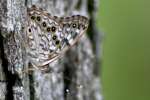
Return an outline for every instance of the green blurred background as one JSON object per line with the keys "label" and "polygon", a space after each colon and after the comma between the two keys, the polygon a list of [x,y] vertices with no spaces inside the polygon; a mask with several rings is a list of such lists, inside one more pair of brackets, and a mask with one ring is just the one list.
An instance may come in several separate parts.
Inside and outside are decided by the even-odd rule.
{"label": "green blurred background", "polygon": [[100,5],[99,14],[97,20],[99,21],[98,24],[101,29],[105,34],[103,42],[103,61],[101,72],[104,100],[150,100],[150,0],[100,0]]}

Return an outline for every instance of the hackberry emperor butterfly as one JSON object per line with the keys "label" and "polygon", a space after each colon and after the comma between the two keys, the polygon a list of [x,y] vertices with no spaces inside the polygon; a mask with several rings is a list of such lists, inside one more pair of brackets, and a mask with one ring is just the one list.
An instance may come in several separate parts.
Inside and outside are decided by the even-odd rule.
{"label": "hackberry emperor butterfly", "polygon": [[36,66],[43,66],[48,64],[58,58],[67,50],[77,42],[77,41],[80,37],[86,30],[88,26],[88,18],[84,17],[85,16],[76,15],[68,17],[62,17],[52,16],[45,11],[41,10],[41,9],[34,6],[32,6],[32,7],[28,9],[28,24],[26,29],[27,43],[27,52],[29,56],[29,59],[32,64]]}

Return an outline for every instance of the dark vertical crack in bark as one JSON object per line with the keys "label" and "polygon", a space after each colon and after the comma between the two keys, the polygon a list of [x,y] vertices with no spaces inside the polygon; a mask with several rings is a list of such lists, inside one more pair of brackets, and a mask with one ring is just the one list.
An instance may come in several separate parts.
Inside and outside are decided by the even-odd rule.
{"label": "dark vertical crack in bark", "polygon": [[29,83],[30,95],[30,100],[35,100],[35,93],[34,95],[35,91],[35,90],[33,86],[34,86],[34,78],[32,73],[30,74],[29,75]]}
{"label": "dark vertical crack in bark", "polygon": [[88,10],[89,14],[91,17],[89,21],[89,23],[90,23],[87,31],[88,33],[88,35],[90,39],[93,44],[92,47],[93,45],[93,50],[95,54],[96,57],[95,62],[95,66],[97,67],[94,67],[94,73],[97,77],[99,75],[100,63],[100,56],[99,58],[100,54],[100,41],[101,43],[100,39],[100,37],[101,39],[100,34],[96,25],[96,19],[95,14],[97,9],[96,6],[95,2],[96,4],[95,0],[88,0]]}
{"label": "dark vertical crack in bark", "polygon": [[[4,38],[3,37],[1,34],[1,29],[0,31],[0,45],[1,53],[0,57],[1,55],[2,65],[3,71],[6,77],[6,83],[7,81],[6,90],[7,91],[6,94],[5,98],[6,96],[5,100],[14,100],[14,93],[13,88],[15,85],[22,86],[21,80],[18,75],[17,73],[12,73],[12,72],[8,70],[9,64],[8,60],[7,59],[4,50],[5,52],[4,47],[4,43],[8,43],[6,41],[8,40]],[[11,64],[9,65],[13,67]]]}
{"label": "dark vertical crack in bark", "polygon": [[93,42],[94,40],[94,35],[92,34],[93,32],[93,18],[94,4],[94,0],[88,0],[88,12],[91,18],[90,18],[89,22],[89,26],[87,32],[88,30],[88,35],[91,41]]}
{"label": "dark vertical crack in bark", "polygon": [[64,71],[64,96],[65,100],[66,100],[67,96],[68,92],[67,94],[67,89],[71,88],[70,87],[71,82],[73,75],[72,77],[72,72],[70,70],[72,69],[70,68],[65,64]]}
{"label": "dark vertical crack in bark", "polygon": [[[4,52],[4,48],[3,41],[4,39],[0,33],[0,42],[1,56],[0,54],[2,61],[3,70],[4,72],[6,77],[7,87],[6,100],[13,100],[13,86],[15,82],[16,78],[16,76],[12,74],[12,73],[8,71],[8,61],[5,56]],[[1,34],[1,30],[0,32]]]}
{"label": "dark vertical crack in bark", "polygon": [[[78,57],[75,53],[75,51],[68,51],[66,54],[66,56],[72,57],[71,56],[73,57],[67,60],[66,61],[64,64],[64,97],[65,95],[64,100],[77,100],[76,93],[77,95],[77,85],[78,87],[77,81],[77,77],[76,73],[78,64]],[[71,55],[74,54],[74,56]],[[73,63],[77,62],[76,63],[76,64]]]}
{"label": "dark vertical crack in bark", "polygon": [[78,10],[81,8],[82,0],[79,0],[77,3],[75,8]]}
{"label": "dark vertical crack in bark", "polygon": [[25,0],[25,6],[27,6],[28,2],[28,0]]}

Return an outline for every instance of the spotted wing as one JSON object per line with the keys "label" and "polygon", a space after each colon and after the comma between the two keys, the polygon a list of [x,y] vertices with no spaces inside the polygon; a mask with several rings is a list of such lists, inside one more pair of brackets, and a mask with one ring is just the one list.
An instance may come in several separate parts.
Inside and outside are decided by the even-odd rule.
{"label": "spotted wing", "polygon": [[45,11],[42,10],[34,6],[29,9],[28,10],[28,23],[26,31],[27,41],[27,50],[29,57],[30,62],[37,66],[43,66],[53,61],[63,54],[63,53],[76,43],[80,36],[84,33],[88,26],[88,19],[85,17],[78,15],[73,16],[69,17],[62,17],[52,16]]}

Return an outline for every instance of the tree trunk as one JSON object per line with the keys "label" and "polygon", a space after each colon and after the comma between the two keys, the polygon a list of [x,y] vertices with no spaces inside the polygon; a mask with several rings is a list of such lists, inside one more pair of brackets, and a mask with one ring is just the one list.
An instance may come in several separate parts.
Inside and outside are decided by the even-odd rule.
{"label": "tree trunk", "polygon": [[[95,16],[97,9],[97,5],[98,0],[28,0],[30,1],[24,0],[1,0],[0,3],[0,56],[1,54],[0,63],[0,100],[60,100],[102,100],[101,92],[100,87],[100,82],[98,68],[100,66],[98,62],[100,54],[99,49],[99,45],[100,40],[99,33],[97,30],[95,23]],[[42,72],[38,70],[32,71],[34,72],[29,74],[21,72],[28,67],[30,61],[28,62],[26,51],[24,43],[25,33],[25,29],[27,13],[27,7],[31,7],[33,4],[37,6],[46,10],[53,15],[60,16],[68,16],[74,14],[79,14],[87,16],[90,18],[90,25],[88,31],[89,35],[85,34],[76,45],[66,52],[63,57],[49,64],[49,72]]]}

